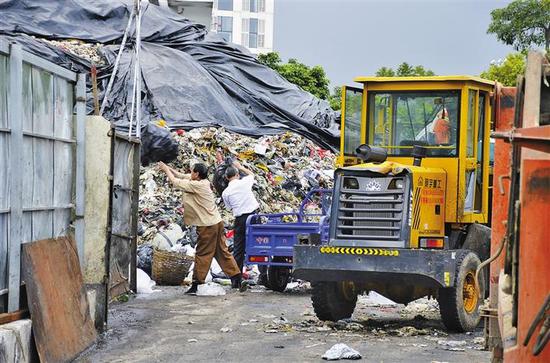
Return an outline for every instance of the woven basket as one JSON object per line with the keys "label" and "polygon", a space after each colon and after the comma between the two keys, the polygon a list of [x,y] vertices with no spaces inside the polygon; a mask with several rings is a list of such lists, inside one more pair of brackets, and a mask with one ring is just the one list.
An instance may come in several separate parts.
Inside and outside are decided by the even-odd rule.
{"label": "woven basket", "polygon": [[153,254],[152,269],[152,279],[159,285],[181,285],[188,273],[194,258],[178,252],[167,251],[155,249]]}

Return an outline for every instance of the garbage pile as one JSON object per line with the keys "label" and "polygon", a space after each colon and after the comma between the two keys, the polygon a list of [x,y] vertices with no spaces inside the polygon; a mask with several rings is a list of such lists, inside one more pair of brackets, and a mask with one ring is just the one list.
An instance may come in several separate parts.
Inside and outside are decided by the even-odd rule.
{"label": "garbage pile", "polygon": [[[210,167],[210,179],[214,176],[215,170],[230,159],[240,161],[243,166],[251,170],[254,174],[256,182],[253,190],[260,205],[260,213],[278,213],[295,211],[299,208],[303,198],[311,188],[332,188],[332,171],[334,167],[334,154],[317,146],[311,141],[299,135],[288,132],[280,135],[266,136],[258,139],[229,132],[222,128],[201,128],[188,131],[178,130],[171,133],[179,146],[179,154],[171,166],[186,173],[190,171],[191,166],[197,162],[202,162]],[[140,177],[139,230],[138,266],[146,272],[150,272],[152,249],[157,248],[165,250],[175,250],[189,245],[189,250],[182,250],[192,256],[197,240],[196,228],[187,227],[183,218],[182,192],[170,185],[164,173],[159,170],[155,163],[142,168]],[[224,206],[219,193],[217,193],[219,209],[226,226],[227,242],[231,250],[233,238],[232,224],[234,219],[231,214]],[[309,212],[317,206],[306,206]]]}
{"label": "garbage pile", "polygon": [[100,66],[106,65],[106,60],[101,54],[102,45],[99,43],[87,43],[83,41],[77,39],[63,40],[52,40],[35,38],[46,43],[54,46],[66,52],[74,55],[84,59],[95,65]]}

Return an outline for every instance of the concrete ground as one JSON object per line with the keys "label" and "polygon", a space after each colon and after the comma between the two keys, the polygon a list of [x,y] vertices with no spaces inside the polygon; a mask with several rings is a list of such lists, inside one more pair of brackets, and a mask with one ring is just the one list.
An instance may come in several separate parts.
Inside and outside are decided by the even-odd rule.
{"label": "concrete ground", "polygon": [[243,293],[228,290],[227,295],[214,297],[184,296],[184,287],[158,287],[163,291],[147,295],[140,295],[125,303],[116,303],[111,306],[108,330],[94,348],[76,362],[320,362],[323,354],[336,343],[344,343],[361,353],[365,362],[490,362],[490,353],[482,350],[482,329],[470,334],[446,334],[440,321],[436,302],[426,300],[406,306],[393,304],[387,305],[381,297],[361,296],[352,319],[330,324],[321,322],[314,316],[309,293],[302,291],[294,291],[283,293],[270,292],[258,287]]}

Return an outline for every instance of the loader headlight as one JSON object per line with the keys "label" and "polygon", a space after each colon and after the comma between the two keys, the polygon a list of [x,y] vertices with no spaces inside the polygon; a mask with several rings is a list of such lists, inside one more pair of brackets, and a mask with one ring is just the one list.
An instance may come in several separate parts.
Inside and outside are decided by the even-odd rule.
{"label": "loader headlight", "polygon": [[344,188],[347,189],[359,189],[359,183],[357,179],[358,178],[348,177],[344,177],[343,184]]}
{"label": "loader headlight", "polygon": [[404,185],[404,180],[402,179],[393,179],[390,183],[388,187],[388,189],[403,189]]}

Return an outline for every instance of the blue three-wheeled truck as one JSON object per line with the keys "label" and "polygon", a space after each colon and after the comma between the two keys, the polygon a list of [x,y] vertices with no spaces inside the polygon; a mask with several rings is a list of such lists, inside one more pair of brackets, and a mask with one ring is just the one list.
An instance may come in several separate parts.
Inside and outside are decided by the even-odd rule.
{"label": "blue three-wheeled truck", "polygon": [[267,288],[277,291],[284,291],[290,278],[293,265],[293,247],[298,243],[300,238],[307,238],[311,235],[317,235],[323,240],[328,234],[328,219],[332,190],[326,189],[312,189],[306,196],[297,212],[272,214],[253,214],[246,221],[246,263],[259,265],[268,267],[268,275]]}

